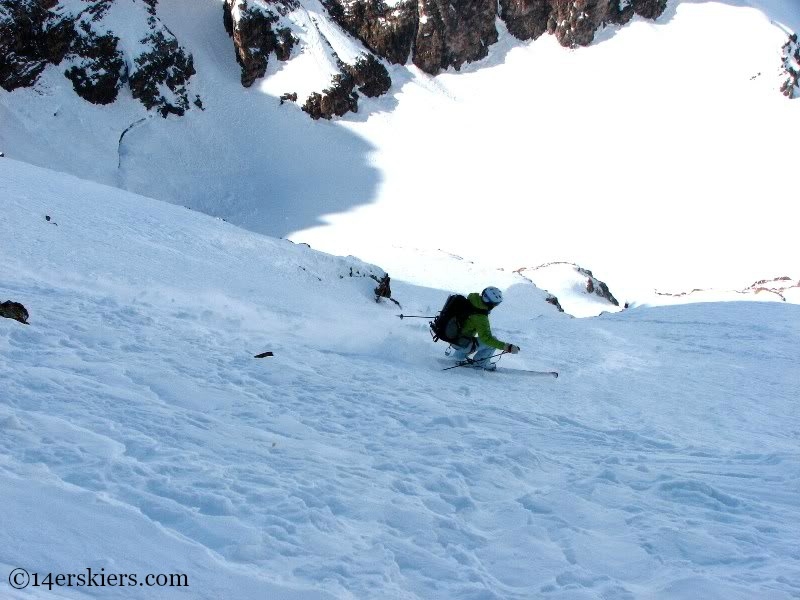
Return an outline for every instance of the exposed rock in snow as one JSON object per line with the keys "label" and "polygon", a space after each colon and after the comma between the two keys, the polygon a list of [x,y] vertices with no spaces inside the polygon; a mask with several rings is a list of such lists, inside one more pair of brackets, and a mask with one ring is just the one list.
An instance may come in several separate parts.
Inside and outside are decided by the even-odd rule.
{"label": "exposed rock in snow", "polygon": [[[357,90],[370,98],[385,94],[392,82],[380,58],[398,65],[410,60],[429,75],[487,57],[489,47],[498,40],[497,17],[505,20],[511,33],[522,40],[535,38],[550,30],[565,47],[590,44],[597,29],[607,23],[624,23],[635,13],[653,18],[663,12],[665,0],[635,0],[622,8],[619,0],[500,0],[499,5],[491,0],[322,0],[321,4],[296,0],[223,0],[223,24],[232,39],[243,86],[249,87],[266,74],[271,53],[280,61],[289,61],[295,48],[311,53],[322,68],[333,67],[321,78],[337,77],[328,89],[320,90],[325,83],[314,83],[300,93],[307,97],[307,112],[314,118],[326,118],[357,110]],[[189,81],[195,73],[193,58],[158,17],[156,0],[0,0],[0,86],[9,91],[33,85],[47,65],[61,65],[77,93],[92,104],[113,103],[124,85],[128,84],[134,97],[163,116],[185,113],[192,103],[201,107],[201,99],[190,100]],[[346,56],[341,55],[341,44],[347,46]]]}
{"label": "exposed rock in snow", "polygon": [[590,294],[594,293],[596,295],[607,300],[615,306],[619,306],[619,302],[614,297],[609,290],[607,284],[595,278],[590,270],[576,266],[577,271],[587,277],[586,286],[586,292]]}
{"label": "exposed rock in snow", "polygon": [[391,6],[381,0],[324,0],[324,4],[333,20],[349,33],[360,40],[370,51],[394,64],[403,64],[408,60],[413,46],[418,23],[418,12],[416,2],[408,1]]}
{"label": "exposed rock in snow", "polygon": [[32,0],[0,0],[0,85],[7,91],[32,85],[44,69],[49,63],[58,64],[63,60],[72,45],[75,35],[74,27],[71,21],[57,18],[52,9],[57,3]]}
{"label": "exposed rock in snow", "polygon": [[667,4],[667,0],[632,0],[631,5],[634,13],[648,19],[655,19],[661,16],[666,8]]}
{"label": "exposed rock in snow", "polygon": [[793,33],[782,49],[783,53],[782,62],[787,78],[782,85],[780,89],[783,94],[791,99],[800,97],[800,45],[797,34]]}
{"label": "exposed rock in snow", "polygon": [[800,280],[785,276],[768,279],[759,280],[741,290],[720,290],[695,288],[689,291],[677,292],[669,292],[655,291],[656,295],[662,297],[669,297],[677,299],[692,299],[692,301],[702,301],[707,298],[708,300],[725,299],[741,296],[751,296],[756,299],[765,300],[787,301],[787,297],[793,299],[800,296]]}
{"label": "exposed rock in snow", "polygon": [[551,304],[556,307],[559,312],[565,312],[559,301],[557,297],[549,293],[545,300],[547,302]]}
{"label": "exposed rock in snow", "polygon": [[148,0],[143,4],[130,0],[94,0],[80,3],[52,0],[0,0],[0,85],[8,91],[33,85],[48,64],[59,65],[66,61],[64,74],[72,82],[75,92],[88,101],[97,104],[107,104],[115,101],[122,86],[128,83],[134,96],[149,109],[156,109],[164,116],[171,113],[182,114],[189,106],[188,80],[195,74],[192,57],[184,51],[173,34],[160,21],[156,13],[156,0]]}
{"label": "exposed rock in snow", "polygon": [[[369,97],[381,96],[391,87],[391,80],[385,66],[372,54],[333,23],[321,19],[318,12],[322,7],[307,7],[291,0],[280,2],[226,0],[224,6],[224,22],[226,29],[233,39],[237,58],[242,70],[242,84],[247,88],[266,73],[269,56],[274,52],[278,60],[287,61],[292,55],[292,49],[297,46],[301,48],[300,53],[310,52],[314,61],[323,72],[327,69],[330,77],[328,87],[310,85],[311,89],[302,108],[314,119],[328,119],[358,110],[358,91]],[[339,17],[344,15],[339,5],[330,6]],[[282,101],[292,97],[283,93]]]}
{"label": "exposed rock in snow", "polygon": [[333,19],[343,28],[362,42],[368,49],[392,63],[403,64],[411,57],[413,63],[427,73],[434,74],[451,67],[459,69],[464,63],[481,59],[487,55],[489,46],[497,41],[498,35],[495,25],[497,3],[487,0],[420,0],[416,2],[401,2],[391,6],[379,0],[326,0],[325,5]]}
{"label": "exposed rock in snow", "polygon": [[755,282],[741,292],[745,293],[751,292],[755,294],[764,293],[770,293],[778,296],[785,301],[788,294],[796,294],[800,289],[800,279],[793,279],[787,276],[770,279],[760,280]]}
{"label": "exposed rock in snow", "polygon": [[0,304],[0,317],[9,318],[20,322],[24,324],[28,324],[29,313],[25,307],[20,303],[12,301],[5,301]]}
{"label": "exposed rock in snow", "polygon": [[352,76],[355,85],[361,93],[368,97],[377,97],[383,95],[390,89],[392,81],[385,66],[370,53],[359,58],[354,65],[344,65],[344,69]]}
{"label": "exposed rock in snow", "polygon": [[321,118],[330,119],[334,116],[342,116],[350,112],[358,112],[358,96],[353,90],[355,86],[355,81],[348,73],[335,76],[331,86],[323,91],[322,94],[315,92],[311,94],[302,108],[306,112],[315,120]]}
{"label": "exposed rock in snow", "polygon": [[586,46],[592,42],[596,31],[607,24],[623,24],[628,22],[634,14],[650,19],[657,19],[666,9],[666,0],[634,0],[630,3],[622,4],[618,1],[602,2],[595,0],[551,0],[551,10],[548,21],[547,30],[554,34],[562,45],[567,47]]}
{"label": "exposed rock in snow", "polygon": [[524,40],[536,39],[547,31],[547,25],[552,9],[551,0],[499,0],[500,15],[510,33],[519,39]]}
{"label": "exposed rock in snow", "polygon": [[619,303],[610,291],[606,283],[594,277],[591,271],[569,262],[554,262],[541,265],[537,267],[518,269],[514,271],[551,295],[545,300],[554,305],[561,311],[578,317],[595,316],[601,313],[620,310]]}
{"label": "exposed rock in snow", "polygon": [[268,4],[260,3],[249,4],[245,1],[233,0],[224,0],[224,24],[227,32],[233,39],[236,52],[236,58],[242,69],[241,79],[244,86],[249,87],[266,72],[269,55],[274,51],[278,60],[285,61],[289,59],[292,49],[297,41],[292,35],[289,27],[281,20],[288,10],[296,6],[293,2]]}
{"label": "exposed rock in snow", "polygon": [[126,77],[126,66],[123,54],[119,48],[119,38],[110,33],[99,35],[85,21],[79,24],[79,33],[74,36],[70,60],[71,66],[65,70],[64,75],[72,82],[75,92],[84,99],[95,104],[108,104],[115,101]]}
{"label": "exposed rock in snow", "polygon": [[494,23],[497,15],[497,3],[493,0],[420,0],[419,7],[420,20],[415,41],[413,63],[428,73],[435,74],[450,67],[458,70],[464,63],[478,60],[488,55],[488,46],[495,43],[499,37]]}
{"label": "exposed rock in snow", "polygon": [[[169,113],[182,115],[189,109],[188,88],[189,79],[195,74],[192,56],[185,53],[173,36],[167,36],[163,30],[157,30],[143,41],[151,48],[135,59],[135,66],[130,75],[129,83],[133,96],[138,99],[149,109],[156,108],[165,118]],[[197,97],[194,103],[202,110],[202,104]]]}
{"label": "exposed rock in snow", "polygon": [[[489,46],[499,39],[495,23],[498,12],[498,4],[484,0],[459,0],[452,2],[440,0],[419,0],[415,2],[402,2],[392,6],[379,0],[326,0],[325,5],[334,20],[376,54],[392,63],[403,64],[411,57],[413,63],[427,73],[436,74],[451,67],[459,70],[465,63],[479,60],[487,55]],[[512,35],[522,40],[536,39],[547,31],[554,34],[562,45],[570,47],[590,44],[597,30],[607,24],[625,24],[634,14],[653,19],[663,14],[667,0],[636,0],[632,2],[585,0],[499,0],[499,14]]]}
{"label": "exposed rock in snow", "polygon": [[357,89],[368,97],[377,97],[387,92],[391,85],[391,80],[385,67],[372,54],[358,59],[354,65],[348,65],[339,61],[341,72],[334,76],[330,86],[321,92],[312,92],[301,109],[315,120],[321,118],[330,119],[334,116],[342,116],[350,112],[358,112],[358,101],[359,95],[353,90]]}

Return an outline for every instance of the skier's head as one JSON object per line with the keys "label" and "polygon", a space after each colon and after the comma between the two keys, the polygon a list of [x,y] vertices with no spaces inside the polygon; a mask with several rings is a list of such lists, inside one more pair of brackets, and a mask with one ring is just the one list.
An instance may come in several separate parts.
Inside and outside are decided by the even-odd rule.
{"label": "skier's head", "polygon": [[496,287],[491,286],[486,288],[482,291],[481,296],[482,301],[486,304],[491,308],[495,307],[503,301],[503,296],[501,290]]}

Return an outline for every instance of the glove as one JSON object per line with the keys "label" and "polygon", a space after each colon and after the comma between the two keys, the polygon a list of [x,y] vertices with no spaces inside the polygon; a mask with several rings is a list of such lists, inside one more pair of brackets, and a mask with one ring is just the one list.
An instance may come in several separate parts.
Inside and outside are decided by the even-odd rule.
{"label": "glove", "polygon": [[520,349],[518,346],[511,344],[507,344],[506,347],[506,352],[508,352],[512,354],[516,354],[519,353]]}

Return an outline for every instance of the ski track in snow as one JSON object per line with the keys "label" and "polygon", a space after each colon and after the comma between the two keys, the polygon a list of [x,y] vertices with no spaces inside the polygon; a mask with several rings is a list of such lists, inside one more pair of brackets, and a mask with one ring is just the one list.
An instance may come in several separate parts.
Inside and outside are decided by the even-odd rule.
{"label": "ski track in snow", "polygon": [[[49,523],[59,505],[75,518],[98,519],[122,537],[137,529],[181,550],[151,550],[162,570],[179,561],[190,576],[210,578],[209,587],[192,587],[191,597],[217,597],[222,584],[197,566],[212,558],[217,570],[249,581],[235,597],[264,598],[269,585],[289,586],[278,597],[505,599],[556,598],[795,598],[800,596],[800,485],[800,427],[795,410],[800,329],[796,305],[735,303],[639,309],[592,319],[572,319],[517,290],[496,313],[497,333],[522,345],[521,355],[502,358],[507,367],[560,370],[559,380],[506,376],[463,369],[442,371],[424,322],[400,322],[393,306],[371,301],[372,279],[341,277],[356,260],[328,257],[282,241],[264,239],[203,215],[96,186],[3,160],[5,219],[0,226],[5,271],[0,297],[18,299],[31,309],[31,327],[0,318],[0,478],[14,482],[0,497],[0,565],[77,569],[102,559],[129,570],[148,561],[140,541],[103,546],[104,532],[53,535],[43,550],[36,539],[14,534],[22,524]],[[444,299],[441,292],[403,284],[396,289],[408,313]],[[169,597],[170,590],[137,590],[137,597]],[[58,215],[58,228],[44,221],[44,211]],[[256,361],[251,355],[267,349],[276,357]],[[294,597],[290,587],[321,590]],[[190,560],[200,548],[211,552]]]}

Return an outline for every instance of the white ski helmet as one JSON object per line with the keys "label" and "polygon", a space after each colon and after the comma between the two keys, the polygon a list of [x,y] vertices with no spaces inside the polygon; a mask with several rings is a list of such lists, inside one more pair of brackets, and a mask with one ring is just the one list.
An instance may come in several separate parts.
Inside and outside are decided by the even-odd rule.
{"label": "white ski helmet", "polygon": [[481,294],[481,298],[487,305],[494,306],[500,304],[503,300],[503,296],[501,290],[496,287],[491,286],[486,288],[485,288]]}

